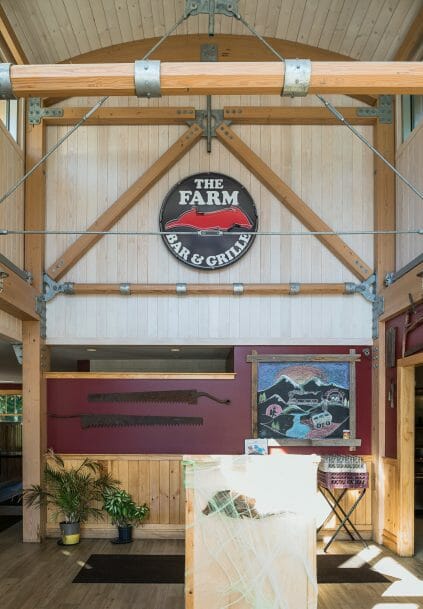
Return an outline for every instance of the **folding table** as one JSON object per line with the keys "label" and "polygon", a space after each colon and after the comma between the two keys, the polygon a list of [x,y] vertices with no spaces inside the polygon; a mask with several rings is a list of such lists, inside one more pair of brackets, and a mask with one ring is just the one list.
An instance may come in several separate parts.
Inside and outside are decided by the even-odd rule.
{"label": "folding table", "polygon": [[[331,511],[322,524],[317,530],[318,533],[332,514],[336,516],[340,522],[334,533],[324,548],[324,552],[326,552],[341,530],[343,528],[353,541],[357,540],[362,542],[365,547],[369,546],[350,519],[351,516],[363,498],[368,487],[368,472],[357,472],[351,471],[333,472],[329,472],[318,470],[318,483],[319,489],[331,508]],[[359,490],[358,495],[354,502],[347,512],[341,507],[341,501],[349,490]],[[334,492],[335,489],[341,489],[341,494],[337,497]],[[357,538],[356,540],[348,527],[347,523],[356,534]]]}

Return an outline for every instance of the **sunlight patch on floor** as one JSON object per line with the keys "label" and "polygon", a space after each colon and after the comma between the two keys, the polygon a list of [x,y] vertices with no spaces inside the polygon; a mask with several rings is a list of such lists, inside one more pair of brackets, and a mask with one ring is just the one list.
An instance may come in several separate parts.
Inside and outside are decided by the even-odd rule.
{"label": "sunlight patch on floor", "polygon": [[418,605],[414,603],[405,603],[407,604],[399,603],[378,603],[371,608],[374,609],[419,609],[419,605]]}

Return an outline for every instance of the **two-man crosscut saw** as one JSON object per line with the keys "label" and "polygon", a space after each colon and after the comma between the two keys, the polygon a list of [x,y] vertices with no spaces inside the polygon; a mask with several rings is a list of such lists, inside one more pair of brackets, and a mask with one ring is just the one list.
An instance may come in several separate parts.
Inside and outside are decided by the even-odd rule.
{"label": "two-man crosscut saw", "polygon": [[159,402],[161,403],[172,402],[192,404],[197,404],[198,398],[205,397],[220,404],[231,404],[230,399],[222,400],[208,393],[194,390],[168,390],[164,391],[125,392],[107,393],[100,393],[88,394],[88,402]]}
{"label": "two-man crosscut saw", "polygon": [[110,427],[133,426],[152,426],[156,425],[161,426],[202,425],[203,425],[203,417],[167,416],[151,416],[143,415],[143,416],[123,414],[97,414],[83,413],[68,415],[61,415],[50,413],[48,416],[55,419],[69,419],[80,418],[81,428],[84,429],[95,427]]}

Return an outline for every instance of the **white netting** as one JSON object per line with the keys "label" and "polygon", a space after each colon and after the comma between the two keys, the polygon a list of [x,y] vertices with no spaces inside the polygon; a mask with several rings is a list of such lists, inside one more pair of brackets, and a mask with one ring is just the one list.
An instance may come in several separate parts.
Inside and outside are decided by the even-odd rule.
{"label": "white netting", "polygon": [[192,504],[191,516],[187,526],[191,528],[192,549],[187,548],[188,580],[192,582],[195,609],[315,609],[317,602],[316,567],[316,543],[315,508],[317,459],[313,456],[284,455],[280,456],[243,456],[213,457],[185,462],[186,482]]}

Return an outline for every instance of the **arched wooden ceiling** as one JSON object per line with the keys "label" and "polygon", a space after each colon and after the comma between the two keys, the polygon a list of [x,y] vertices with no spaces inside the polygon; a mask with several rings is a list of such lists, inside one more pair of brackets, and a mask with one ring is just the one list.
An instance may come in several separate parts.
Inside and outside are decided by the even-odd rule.
{"label": "arched wooden ceiling", "polygon": [[[54,63],[68,60],[91,51],[125,43],[161,36],[182,15],[185,4],[184,0],[0,0],[2,6],[30,63]],[[239,0],[239,10],[245,19],[254,26],[261,35],[307,45],[363,60],[392,60],[421,8],[422,0]],[[203,34],[208,32],[208,20],[206,15],[188,18],[176,31],[175,35]],[[216,34],[244,35],[249,33],[239,21],[226,17],[217,15],[215,21]]]}

